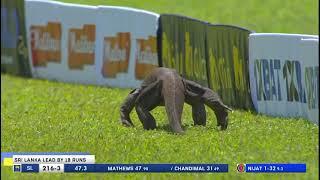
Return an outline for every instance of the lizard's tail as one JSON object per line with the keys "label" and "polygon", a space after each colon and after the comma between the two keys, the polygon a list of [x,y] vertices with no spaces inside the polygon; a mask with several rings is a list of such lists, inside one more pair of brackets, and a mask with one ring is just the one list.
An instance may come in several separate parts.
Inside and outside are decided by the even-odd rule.
{"label": "lizard's tail", "polygon": [[181,133],[183,132],[181,119],[183,110],[184,101],[185,97],[184,94],[182,81],[178,81],[174,80],[173,81],[169,80],[170,81],[165,81],[163,87],[162,92],[163,94],[165,107],[171,128],[175,133]]}

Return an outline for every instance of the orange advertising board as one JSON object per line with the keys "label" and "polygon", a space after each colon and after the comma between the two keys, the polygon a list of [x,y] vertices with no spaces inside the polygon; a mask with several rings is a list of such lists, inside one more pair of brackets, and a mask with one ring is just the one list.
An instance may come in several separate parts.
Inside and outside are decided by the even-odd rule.
{"label": "orange advertising board", "polygon": [[82,27],[84,28],[77,29],[79,28],[73,28],[69,29],[68,40],[68,64],[70,69],[82,69],[85,64],[89,65],[93,65],[94,63],[95,54],[96,26],[92,24],[86,24]]}
{"label": "orange advertising board", "polygon": [[114,37],[104,37],[103,48],[103,63],[101,71],[103,77],[111,78],[115,78],[117,73],[124,72],[128,72],[128,68],[129,64],[131,41],[129,32],[120,32]]}
{"label": "orange advertising board", "polygon": [[136,39],[137,43],[136,62],[135,75],[136,79],[143,79],[156,67],[158,67],[157,47],[157,40],[155,36],[149,36],[148,39]]}
{"label": "orange advertising board", "polygon": [[41,66],[46,67],[48,61],[60,63],[61,61],[61,23],[59,22],[48,22],[48,24],[44,26],[36,25],[32,25],[30,28],[30,43],[32,59],[32,63],[34,67]]}

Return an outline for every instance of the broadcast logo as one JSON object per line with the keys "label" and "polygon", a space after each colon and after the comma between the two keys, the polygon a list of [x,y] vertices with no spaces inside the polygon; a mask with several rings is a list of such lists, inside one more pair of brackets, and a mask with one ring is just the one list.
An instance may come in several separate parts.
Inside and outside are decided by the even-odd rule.
{"label": "broadcast logo", "polygon": [[14,165],[13,168],[14,168],[14,172],[21,172],[21,165]]}
{"label": "broadcast logo", "polygon": [[237,164],[237,171],[240,172],[245,172],[245,164]]}

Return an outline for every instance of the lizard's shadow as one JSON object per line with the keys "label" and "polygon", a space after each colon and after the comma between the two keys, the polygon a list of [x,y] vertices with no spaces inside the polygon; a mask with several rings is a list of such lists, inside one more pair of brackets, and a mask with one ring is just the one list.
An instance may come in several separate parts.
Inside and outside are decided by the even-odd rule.
{"label": "lizard's shadow", "polygon": [[[173,133],[173,132],[170,126],[168,125],[170,124],[160,124],[162,125],[157,125],[156,129],[160,131],[165,131],[169,133]],[[187,130],[189,127],[189,125],[182,125],[182,129],[185,131],[187,131]]]}
{"label": "lizard's shadow", "polygon": [[[170,124],[160,124],[162,125],[157,125],[156,130],[158,131],[162,131],[166,132],[170,134],[175,134],[172,130],[170,126],[168,125]],[[182,125],[182,130],[183,128],[184,132],[188,131],[188,128],[190,131],[190,128],[199,126],[200,127],[204,127],[204,126],[189,124],[186,124]],[[217,131],[221,131],[216,125],[215,127],[209,128],[207,126],[207,130],[213,130],[219,132]]]}

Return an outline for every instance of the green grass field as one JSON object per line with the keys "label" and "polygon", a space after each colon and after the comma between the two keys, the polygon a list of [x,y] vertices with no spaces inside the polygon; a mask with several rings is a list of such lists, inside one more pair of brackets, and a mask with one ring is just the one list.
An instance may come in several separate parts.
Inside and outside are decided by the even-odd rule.
{"label": "green grass field", "polygon": [[[318,135],[319,127],[301,119],[295,119],[273,118],[242,111],[236,111],[230,115],[230,125],[226,131],[219,131],[216,126],[216,120],[212,111],[207,108],[208,116],[208,127],[194,127],[191,114],[191,108],[186,104],[183,116],[183,123],[186,131],[186,135],[174,135],[168,130],[167,119],[164,108],[158,108],[152,112],[157,120],[158,129],[150,131],[143,130],[135,112],[131,115],[136,126],[132,128],[127,128],[120,125],[119,120],[119,106],[129,91],[128,89],[119,89],[52,82],[43,80],[25,79],[1,74],[1,147],[3,152],[45,152],[49,151],[58,152],[76,151],[89,152],[95,155],[98,163],[229,163],[229,174],[183,174],[182,177],[213,178],[211,177],[226,178],[236,177],[241,178],[293,178],[315,179],[318,175],[319,167],[317,163],[319,156]],[[262,174],[236,174],[236,164],[242,162],[275,162],[292,163],[296,162],[307,163],[308,174],[284,174],[280,175]],[[168,178],[177,176],[177,174],[86,174],[13,174],[10,167],[1,168],[1,176],[6,178],[37,177],[41,178],[62,177],[74,178],[85,177],[89,178],[98,177],[119,178],[127,177],[140,179],[145,178]]]}
{"label": "green grass field", "polygon": [[282,1],[276,0],[261,1],[257,0],[225,0],[221,1],[213,0],[161,0],[154,1],[150,0],[90,0],[59,0],[63,2],[91,5],[99,5],[122,6],[132,7],[146,10],[158,13],[171,13],[184,15],[213,23],[229,24],[236,25],[247,28],[256,32],[271,33],[283,33],[306,34],[319,34],[318,23],[319,10],[318,8],[319,0],[286,0]]}
{"label": "green grass field", "polygon": [[[130,114],[136,126],[132,128],[124,128],[119,122],[119,106],[130,90],[73,84],[69,84],[43,80],[27,79],[1,74],[1,151],[6,152],[45,152],[50,151],[59,152],[87,152],[96,155],[96,163],[229,163],[229,174],[198,174],[194,173],[176,174],[143,174],[46,174],[13,174],[11,168],[1,166],[1,178],[6,179],[115,179],[131,178],[136,179],[268,179],[318,179],[319,162],[319,127],[303,119],[278,118],[237,110],[230,114],[230,125],[226,131],[219,131],[216,126],[216,120],[213,112],[207,108],[208,123],[206,127],[193,126],[191,108],[186,104],[183,116],[183,123],[186,131],[186,135],[173,135],[168,129],[168,122],[164,108],[157,108],[152,113],[156,117],[158,129],[150,131],[144,131],[135,112]],[[218,1],[191,1],[165,0],[153,1],[121,0],[104,1],[92,0],[90,5],[115,5],[133,7],[148,10],[159,13],[176,13],[215,23],[231,24],[241,26],[259,32],[273,32],[311,34],[318,34],[318,1],[311,0],[301,1],[295,0],[285,1],[271,0],[266,2],[253,0],[237,1],[230,0]],[[264,163],[262,162],[289,163],[307,163],[307,174],[240,174],[236,172],[236,163]],[[89,4],[83,0],[63,0],[67,2]]]}

